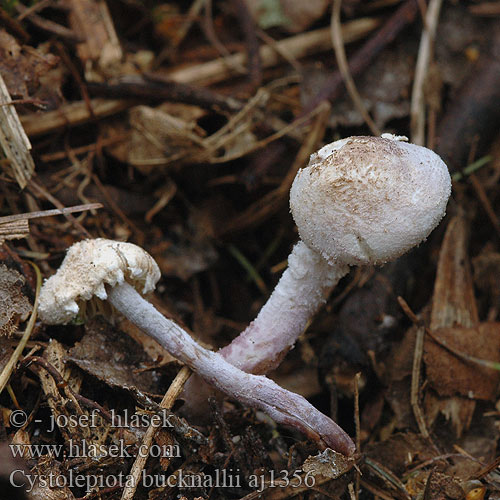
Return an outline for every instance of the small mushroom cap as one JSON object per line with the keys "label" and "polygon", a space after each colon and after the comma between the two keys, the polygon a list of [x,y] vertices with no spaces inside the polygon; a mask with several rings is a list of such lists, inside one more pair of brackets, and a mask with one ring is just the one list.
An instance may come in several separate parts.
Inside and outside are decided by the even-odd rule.
{"label": "small mushroom cap", "polygon": [[79,313],[81,302],[91,300],[94,296],[102,300],[107,300],[105,285],[115,286],[126,281],[135,287],[140,293],[145,294],[153,290],[161,275],[158,266],[152,257],[139,246],[129,243],[99,238],[85,240],[72,245],[68,250],[66,256],[57,272],[44,283],[40,293],[38,312],[40,319],[47,324],[64,324],[72,320]]}
{"label": "small mushroom cap", "polygon": [[438,155],[424,147],[402,142],[405,138],[385,134],[381,137],[352,137],[340,140],[326,146],[311,156],[309,165],[299,171],[293,183],[290,194],[290,207],[302,240],[329,261],[351,265],[380,264],[393,260],[424,240],[437,225],[445,214],[446,205],[451,192],[451,181],[447,167]]}

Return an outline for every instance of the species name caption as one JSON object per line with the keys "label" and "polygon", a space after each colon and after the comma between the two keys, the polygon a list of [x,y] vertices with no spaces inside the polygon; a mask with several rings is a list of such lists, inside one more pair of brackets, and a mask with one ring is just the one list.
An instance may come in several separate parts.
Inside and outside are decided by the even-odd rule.
{"label": "species name caption", "polygon": [[162,474],[152,475],[143,470],[139,478],[125,473],[101,475],[85,475],[70,469],[66,475],[51,472],[44,474],[35,474],[29,473],[22,469],[12,471],[9,477],[10,484],[16,488],[23,488],[28,494],[36,488],[80,488],[85,490],[87,494],[98,488],[129,488],[141,485],[146,488],[155,488],[176,487],[187,489],[191,488],[199,490],[215,488],[234,488],[247,487],[261,492],[269,488],[287,488],[313,488],[317,480],[311,471],[304,474],[300,469],[292,473],[286,470],[282,470],[278,472],[270,471],[266,474],[252,474],[243,482],[239,469],[216,469],[212,476],[201,473],[195,474],[186,473],[181,469],[177,473],[168,475]]}
{"label": "species name caption", "polygon": [[[150,446],[129,444],[122,437],[112,444],[91,442],[86,439],[75,439],[71,438],[64,444],[40,444],[22,443],[8,444],[13,457],[32,458],[38,458],[47,455],[57,458],[134,458],[138,456],[142,457],[165,458],[178,458],[182,456],[180,446],[176,444],[168,445],[159,445],[154,443]],[[117,414],[114,410],[110,411],[111,418],[110,427],[122,429],[145,428],[151,427],[160,428],[174,428],[170,420],[174,416],[166,412],[151,414],[130,414],[127,410],[122,414]],[[101,417],[99,410],[95,409],[90,414],[78,415],[51,415],[47,432],[52,433],[57,429],[98,428]],[[9,420],[12,427],[20,428],[28,423],[28,416],[23,410],[15,410],[10,415]],[[34,422],[42,422],[40,419]]]}
{"label": "species name caption", "polygon": [[[89,493],[97,488],[134,487],[139,484],[147,488],[176,487],[189,489],[234,488],[246,487],[259,491],[275,487],[310,488],[315,487],[316,477],[310,472],[305,473],[300,469],[290,472],[286,470],[276,471],[271,470],[266,473],[249,475],[246,479],[239,469],[216,469],[210,474],[201,473],[197,474],[187,473],[181,469],[173,474],[149,474],[144,470],[139,478],[125,473],[100,475],[82,474],[70,468],[65,475],[52,472],[45,474],[29,472],[25,469],[15,469],[10,473],[9,482],[14,488],[23,488],[28,493],[37,488],[80,488]],[[178,458],[182,457],[179,445],[161,445],[153,444],[149,447],[126,444],[123,439],[119,439],[117,444],[88,443],[85,439],[77,440],[70,439],[64,444],[29,444],[17,443],[9,445],[12,456],[30,459],[51,456],[55,458],[133,458],[137,456],[163,458]],[[151,426],[172,428],[173,424],[169,420],[173,415],[166,412],[159,414],[127,414],[117,415],[111,409],[112,423],[111,427],[125,428]],[[75,416],[52,415],[48,433],[58,428],[98,427],[99,410],[93,410],[91,414]],[[11,427],[23,428],[28,422],[28,416],[23,410],[14,410],[9,417]]]}

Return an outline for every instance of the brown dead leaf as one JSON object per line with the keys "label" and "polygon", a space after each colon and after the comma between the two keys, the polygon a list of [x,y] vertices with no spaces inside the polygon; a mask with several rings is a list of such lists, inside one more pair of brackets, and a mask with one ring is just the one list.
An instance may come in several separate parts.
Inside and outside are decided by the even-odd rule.
{"label": "brown dead leaf", "polygon": [[109,385],[123,389],[136,388],[142,391],[155,393],[159,392],[152,374],[148,372],[137,373],[135,369],[146,368],[150,360],[139,345],[127,335],[117,330],[101,319],[95,318],[85,325],[86,333],[82,340],[71,349],[68,359],[83,370]]}
{"label": "brown dead leaf", "polygon": [[131,139],[128,145],[128,162],[136,167],[142,173],[147,174],[156,167],[185,159],[196,155],[197,150],[201,156],[203,149],[200,145],[203,138],[194,120],[200,115],[193,115],[186,120],[186,112],[180,113],[180,109],[169,107],[168,111],[162,107],[156,108],[145,106],[137,106],[130,110]]}
{"label": "brown dead leaf", "polygon": [[46,54],[43,51],[32,48],[22,48],[17,42],[15,38],[2,29],[0,32],[0,72],[12,97],[27,98],[33,94],[40,84],[40,78],[57,65],[59,58],[50,53]]}
{"label": "brown dead leaf", "polygon": [[[500,380],[500,372],[465,360],[461,359],[433,341],[426,341],[424,348],[424,358],[426,365],[427,378],[440,396],[452,396],[458,394],[473,399],[494,400]],[[500,323],[483,323],[471,328],[458,327],[452,328],[440,328],[433,331],[436,337],[461,353],[478,358],[493,361],[500,361]]]}
{"label": "brown dead leaf", "polygon": [[403,474],[412,463],[419,462],[424,462],[435,457],[435,450],[431,443],[423,437],[410,432],[394,434],[386,440],[378,443],[371,443],[365,446],[364,453],[369,457],[375,460],[394,473],[399,476]]}
{"label": "brown dead leaf", "polygon": [[463,432],[470,426],[474,412],[476,404],[475,400],[466,398],[458,395],[454,396],[449,396],[440,398],[433,389],[426,391],[423,404],[426,418],[430,425],[434,422],[439,415],[443,415],[445,419],[451,423],[457,437],[462,436]]}
{"label": "brown dead leaf", "polygon": [[479,320],[467,251],[467,224],[464,216],[456,216],[449,222],[440,252],[432,302],[432,308],[430,326],[431,330],[456,326],[472,327],[478,324]]}
{"label": "brown dead leaf", "polygon": [[317,369],[306,365],[298,366],[292,372],[283,374],[278,371],[272,374],[272,379],[282,387],[290,391],[301,395],[307,398],[311,398],[321,393],[321,387],[319,383]]}
{"label": "brown dead leaf", "polygon": [[[164,430],[164,429],[160,429],[155,436],[155,442],[159,449],[167,450],[171,447],[176,445],[177,443],[171,433]],[[160,464],[163,470],[167,470],[172,460],[171,454],[167,453],[160,457]]]}
{"label": "brown dead leaf", "polygon": [[464,498],[465,493],[457,479],[441,472],[425,470],[419,472],[416,476],[412,476],[408,482],[413,497],[419,496],[423,495],[426,500],[442,500],[446,498],[457,500]]}
{"label": "brown dead leaf", "polygon": [[[82,412],[88,411],[79,407],[77,400],[70,392],[63,389],[46,369],[39,367],[38,372],[42,389],[52,413],[54,420],[57,424],[62,435],[67,443],[73,441],[74,443],[90,445],[103,443],[108,433],[108,427],[103,425],[102,417],[98,416],[98,422],[102,425],[88,426],[84,425],[74,426],[65,424],[74,414],[75,408]],[[49,364],[59,373],[72,391],[78,393],[82,382],[82,373],[64,362],[67,355],[66,349],[59,342],[52,340],[46,350],[44,356]]]}
{"label": "brown dead leaf", "polygon": [[[466,220],[463,214],[459,214],[449,221],[441,248],[433,293],[430,326],[431,331],[444,330],[443,334],[461,333],[463,329],[473,331],[480,326],[467,251],[468,233]],[[450,355],[441,347],[428,347],[432,342],[427,335],[424,345],[424,358],[431,388],[425,393],[424,404],[427,420],[430,426],[441,412],[446,419],[450,419],[458,437],[470,424],[475,406],[475,400],[470,398],[470,389],[476,393],[478,388],[470,385],[477,382],[472,371],[478,371],[478,366],[471,368],[467,366],[465,378],[460,380],[467,385],[461,393],[457,383],[451,379],[450,370],[456,377],[463,367],[455,357]],[[491,385],[487,384],[478,394],[491,396]],[[475,349],[467,345],[478,340],[473,338],[468,340],[465,349]],[[447,396],[440,397],[434,390]],[[461,342],[458,338],[450,342]],[[489,359],[490,353],[484,359]],[[433,354],[429,354],[429,348]]]}
{"label": "brown dead leaf", "polygon": [[32,306],[22,289],[25,283],[25,278],[16,270],[7,268],[6,264],[0,264],[0,336],[10,336],[16,331],[20,320],[24,320],[32,310]]}
{"label": "brown dead leaf", "polygon": [[313,476],[320,475],[327,478],[336,479],[344,474],[351,469],[354,463],[354,459],[345,457],[345,456],[328,448],[327,449],[315,456],[309,456],[305,461],[302,466],[304,472],[312,474]]}
{"label": "brown dead leaf", "polygon": [[38,461],[38,463],[31,472],[31,477],[45,478],[54,477],[54,480],[50,482],[48,480],[44,483],[37,481],[30,493],[30,500],[75,500],[75,497],[69,487],[69,481],[65,474],[66,472],[61,463],[51,456],[47,455]]}
{"label": "brown dead leaf", "polygon": [[63,0],[69,10],[69,22],[76,35],[84,41],[77,45],[77,52],[86,70],[87,80],[100,80],[103,76],[111,76],[119,72],[120,64],[123,54],[106,2],[102,2],[94,0]]}

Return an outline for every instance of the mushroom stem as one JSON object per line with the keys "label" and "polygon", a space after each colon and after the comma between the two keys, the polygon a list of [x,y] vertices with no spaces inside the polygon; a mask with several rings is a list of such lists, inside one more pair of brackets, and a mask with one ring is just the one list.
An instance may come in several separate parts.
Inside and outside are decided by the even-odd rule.
{"label": "mushroom stem", "polygon": [[228,362],[218,353],[205,349],[196,343],[191,336],[175,323],[165,317],[148,302],[128,283],[124,282],[113,287],[107,287],[108,301],[119,311],[144,332],[163,346],[174,356],[187,365],[207,382],[226,394],[247,405],[262,410],[277,422],[300,430],[310,438],[314,439],[322,446],[327,446],[348,456],[354,453],[355,445],[348,435],[334,422],[315,408],[303,397],[284,389],[264,376],[245,373]]}
{"label": "mushroom stem", "polygon": [[343,264],[331,265],[317,252],[300,240],[293,249],[288,259],[288,266],[268,300],[252,323],[236,338],[219,352],[227,361],[248,373],[265,374],[277,367],[317,311],[326,301],[332,289],[349,270],[349,266]]}
{"label": "mushroom stem", "polygon": [[[283,274],[274,290],[254,321],[228,345],[218,351],[228,362],[247,373],[266,374],[276,368],[304,331],[312,317],[326,301],[331,291],[342,277],[348,273],[349,266],[342,264],[331,265],[317,252],[300,240],[294,247],[288,258],[288,267]],[[187,415],[202,420],[207,410],[207,400],[211,392],[210,388],[194,375],[185,386],[183,396],[185,403],[182,412]]]}

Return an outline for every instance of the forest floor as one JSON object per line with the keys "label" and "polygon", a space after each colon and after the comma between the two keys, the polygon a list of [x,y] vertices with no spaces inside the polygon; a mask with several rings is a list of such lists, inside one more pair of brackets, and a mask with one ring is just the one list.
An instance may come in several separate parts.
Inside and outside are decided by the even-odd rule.
{"label": "forest floor", "polygon": [[[9,0],[0,2],[0,239],[0,499],[277,499],[368,498],[481,500],[500,498],[500,285],[500,2],[420,0],[259,0],[198,0],[165,2],[129,0]],[[267,375],[284,388],[304,396],[317,409],[335,420],[357,442],[355,457],[345,457],[231,398],[210,398],[203,421],[183,413],[183,386],[192,372],[125,319],[109,310],[59,326],[44,325],[35,315],[42,281],[55,273],[72,243],[91,237],[128,241],[143,247],[158,263],[162,277],[149,300],[165,315],[183,326],[202,345],[215,351],[232,341],[255,317],[280,278],[298,234],[287,203],[294,175],[321,146],[343,137],[394,133],[436,151],[447,164],[454,184],[445,219],[423,244],[386,266],[355,267],[343,278],[278,368]],[[152,415],[167,414],[169,423],[155,430]]]}

